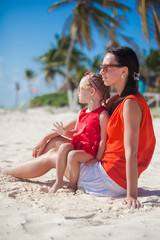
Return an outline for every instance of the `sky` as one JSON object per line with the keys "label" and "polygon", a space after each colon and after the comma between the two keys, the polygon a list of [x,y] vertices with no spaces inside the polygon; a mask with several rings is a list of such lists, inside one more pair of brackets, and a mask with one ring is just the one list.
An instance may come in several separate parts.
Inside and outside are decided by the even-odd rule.
{"label": "sky", "polygon": [[[63,27],[68,14],[72,13],[73,4],[68,5],[67,7],[59,8],[50,13],[48,11],[49,7],[56,1],[52,0],[1,0],[0,3],[0,107],[11,108],[15,107],[16,101],[16,90],[15,83],[18,82],[20,86],[18,106],[24,103],[27,105],[30,99],[36,95],[42,95],[48,93],[55,92],[58,87],[62,84],[63,79],[59,77],[56,78],[56,84],[48,86],[45,82],[44,77],[44,73],[41,69],[42,65],[32,59],[42,55],[50,49],[52,44],[55,44],[55,34],[59,34],[61,36]],[[128,21],[123,25],[124,29],[121,33],[133,39],[140,49],[145,49],[148,53],[150,48],[158,49],[155,40],[151,39],[150,44],[147,43],[142,32],[141,20],[136,11],[136,0],[120,0],[118,1],[132,8],[131,12],[125,14]],[[102,53],[102,57],[108,43],[108,40],[102,40],[94,28],[92,31],[92,38],[94,42],[94,47],[89,51],[86,46],[81,50],[90,57],[95,56]],[[36,75],[35,79],[31,85],[37,88],[37,92],[31,94],[29,89],[28,82],[25,78],[25,69],[30,69],[34,71]],[[121,40],[120,39],[120,45],[128,45]]]}

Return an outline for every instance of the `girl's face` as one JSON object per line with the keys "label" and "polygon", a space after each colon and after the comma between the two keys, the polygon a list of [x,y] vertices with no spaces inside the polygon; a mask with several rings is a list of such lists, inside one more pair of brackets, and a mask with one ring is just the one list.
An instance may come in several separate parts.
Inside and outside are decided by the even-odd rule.
{"label": "girl's face", "polygon": [[89,103],[91,99],[91,91],[92,87],[91,87],[87,78],[88,77],[83,77],[80,82],[78,89],[78,95],[80,104],[81,103]]}
{"label": "girl's face", "polygon": [[122,78],[121,75],[122,77],[123,70],[123,66],[120,66],[116,59],[114,55],[110,53],[107,53],[103,60],[103,62],[101,66],[101,70],[100,73],[102,76],[103,81],[106,86],[114,86],[114,87],[119,83]]}

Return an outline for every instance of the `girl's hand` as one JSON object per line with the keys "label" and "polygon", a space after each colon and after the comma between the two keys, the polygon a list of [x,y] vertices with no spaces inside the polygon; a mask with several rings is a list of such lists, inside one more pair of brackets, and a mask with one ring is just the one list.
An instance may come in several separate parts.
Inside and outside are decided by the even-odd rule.
{"label": "girl's hand", "polygon": [[143,209],[143,204],[140,203],[139,200],[136,199],[132,197],[127,197],[125,200],[124,198],[123,205],[127,205],[129,209],[130,208],[131,208],[135,209],[138,208],[138,210],[141,206]]}
{"label": "girl's hand", "polygon": [[60,123],[56,122],[56,123],[52,125],[56,128],[51,130],[55,131],[60,135],[65,135],[65,131],[66,132],[63,126],[63,124],[61,121]]}
{"label": "girl's hand", "polygon": [[100,161],[95,158],[94,158],[85,163],[86,167],[89,167],[94,165],[98,162]]}

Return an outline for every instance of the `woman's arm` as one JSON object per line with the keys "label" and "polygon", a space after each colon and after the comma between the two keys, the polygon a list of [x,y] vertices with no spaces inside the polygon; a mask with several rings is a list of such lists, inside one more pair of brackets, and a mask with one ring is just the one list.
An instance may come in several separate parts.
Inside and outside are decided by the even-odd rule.
{"label": "woman's arm", "polygon": [[101,161],[102,157],[103,156],[106,145],[107,137],[107,126],[109,118],[109,116],[107,112],[108,111],[104,111],[100,114],[99,118],[100,124],[101,133],[100,131],[100,140],[98,149],[97,153],[96,158],[91,159],[91,160],[86,163],[86,166],[89,167],[95,164],[97,161]]}
{"label": "woman's arm", "polygon": [[137,201],[138,177],[137,156],[138,147],[139,139],[139,134],[140,126],[142,118],[142,111],[140,106],[135,100],[131,99],[127,99],[124,104],[123,108],[124,128],[124,146],[125,150],[126,166],[127,189],[127,197],[124,204],[128,204],[129,207],[134,207],[132,208],[140,207],[140,204],[138,200]]}
{"label": "woman's arm", "polygon": [[100,134],[100,140],[98,149],[96,159],[99,161],[101,161],[106,145],[107,137],[107,123],[108,125],[109,116],[107,112],[105,111],[104,111],[100,114],[99,118],[100,124],[101,133]]}

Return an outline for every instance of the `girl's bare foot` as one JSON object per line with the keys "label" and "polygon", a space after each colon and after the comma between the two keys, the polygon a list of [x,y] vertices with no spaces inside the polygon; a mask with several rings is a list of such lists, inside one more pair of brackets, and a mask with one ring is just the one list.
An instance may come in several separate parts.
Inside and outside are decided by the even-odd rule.
{"label": "girl's bare foot", "polygon": [[53,193],[53,194],[57,192],[59,189],[63,188],[63,183],[61,183],[55,182],[55,183],[49,191],[49,193]]}

